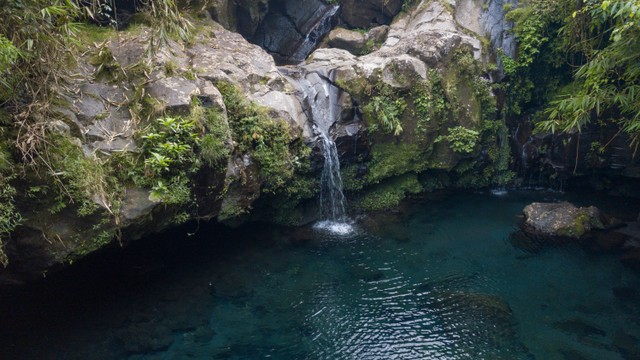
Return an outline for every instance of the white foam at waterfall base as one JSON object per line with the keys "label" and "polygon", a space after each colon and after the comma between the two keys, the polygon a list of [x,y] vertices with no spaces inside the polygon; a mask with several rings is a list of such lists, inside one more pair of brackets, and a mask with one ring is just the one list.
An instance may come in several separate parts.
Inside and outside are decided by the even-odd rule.
{"label": "white foam at waterfall base", "polygon": [[355,230],[352,224],[345,222],[341,222],[329,220],[322,220],[314,224],[313,228],[320,231],[329,233],[334,235],[345,236],[353,234]]}
{"label": "white foam at waterfall base", "polygon": [[506,189],[502,188],[496,188],[498,189],[493,189],[491,190],[491,194],[495,196],[505,196],[509,193],[508,192]]}

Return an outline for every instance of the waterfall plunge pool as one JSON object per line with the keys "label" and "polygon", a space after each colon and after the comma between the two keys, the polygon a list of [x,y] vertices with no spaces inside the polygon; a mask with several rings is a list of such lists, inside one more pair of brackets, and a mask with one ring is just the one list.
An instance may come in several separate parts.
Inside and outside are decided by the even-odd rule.
{"label": "waterfall plunge pool", "polygon": [[[288,229],[251,225],[236,230],[204,226],[192,237],[183,236],[184,229],[142,241],[121,252],[94,257],[35,285],[0,293],[0,345],[3,359],[462,359],[630,359],[636,357],[640,335],[640,277],[620,264],[619,254],[592,253],[577,245],[545,249],[531,254],[514,247],[509,240],[524,206],[533,201],[573,200],[580,205],[594,204],[619,210],[623,201],[610,202],[558,194],[510,192],[497,197],[490,194],[458,194],[441,200],[412,205],[400,213],[390,213],[363,219],[358,223],[359,231],[344,237],[310,228]],[[638,211],[638,205],[629,199],[629,212]]]}

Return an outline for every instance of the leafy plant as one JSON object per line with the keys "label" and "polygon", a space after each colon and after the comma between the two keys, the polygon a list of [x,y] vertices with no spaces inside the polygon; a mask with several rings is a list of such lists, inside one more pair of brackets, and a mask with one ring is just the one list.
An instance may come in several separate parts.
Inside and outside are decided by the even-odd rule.
{"label": "leafy plant", "polygon": [[420,140],[424,140],[425,138],[428,124],[434,121],[438,124],[442,124],[446,121],[451,109],[451,105],[448,101],[442,81],[442,79],[438,71],[434,69],[430,69],[428,75],[428,80],[419,82],[413,87],[413,104],[416,110],[416,114],[418,118],[416,130],[417,135]]}
{"label": "leafy plant", "polygon": [[380,125],[385,133],[391,133],[395,136],[399,136],[403,131],[401,117],[407,106],[406,100],[400,96],[389,86],[379,81],[372,89],[374,93],[366,104],[362,108],[365,118],[369,123],[370,131],[376,131]]}
{"label": "leafy plant", "polygon": [[142,5],[142,15],[151,28],[151,34],[150,41],[147,53],[150,57],[154,55],[158,49],[168,44],[172,36],[176,37],[185,42],[189,41],[192,35],[193,24],[190,20],[183,16],[175,0],[141,0]]}
{"label": "leafy plant", "polygon": [[462,153],[472,153],[479,139],[479,132],[475,130],[469,129],[462,126],[456,126],[448,130],[449,134],[444,136],[440,136],[435,140],[438,142],[445,140],[449,143],[450,148],[455,152]]}
{"label": "leafy plant", "polygon": [[500,58],[507,80],[503,86],[505,97],[505,116],[520,116],[522,112],[532,107],[539,107],[544,105],[560,84],[567,81],[566,74],[571,70],[564,61],[571,52],[566,52],[567,46],[558,35],[559,28],[573,7],[575,2],[568,0],[528,0],[519,2],[519,6],[507,9],[507,19],[514,23],[514,31],[518,46],[517,56],[512,58],[502,53]]}
{"label": "leafy plant", "polygon": [[143,149],[146,155],[144,160],[147,176],[153,178],[158,177],[162,177],[166,174],[173,175],[177,175],[191,166],[195,159],[195,153],[200,141],[200,134],[194,119],[187,118],[179,116],[166,116],[157,119],[153,122],[150,129],[142,136],[143,142]]}
{"label": "leafy plant", "polygon": [[120,188],[117,180],[111,172],[107,161],[94,156],[86,157],[80,146],[67,137],[59,134],[51,136],[52,145],[51,150],[44,154],[46,163],[50,164],[49,173],[50,181],[58,185],[55,189],[57,202],[49,211],[57,212],[71,204],[76,204],[78,216],[86,216],[94,213],[101,206],[115,216]]}
{"label": "leafy plant", "polygon": [[1,170],[0,173],[0,265],[6,267],[10,261],[4,250],[4,248],[6,241],[15,227],[21,223],[22,219],[21,214],[15,209],[14,197],[16,194],[16,189],[11,184],[12,176],[3,175]]}
{"label": "leafy plant", "polygon": [[[640,144],[640,28],[637,24],[640,13],[640,1],[591,1],[586,3],[584,7],[574,12],[563,31],[568,34],[572,34],[571,41],[577,45],[588,60],[575,72],[575,82],[580,86],[576,92],[564,95],[553,101],[546,111],[548,118],[537,125],[539,130],[555,132],[566,132],[580,131],[595,118],[610,116],[612,120],[624,133],[628,134],[631,140],[630,144],[636,152]],[[593,42],[594,38],[600,42]]]}

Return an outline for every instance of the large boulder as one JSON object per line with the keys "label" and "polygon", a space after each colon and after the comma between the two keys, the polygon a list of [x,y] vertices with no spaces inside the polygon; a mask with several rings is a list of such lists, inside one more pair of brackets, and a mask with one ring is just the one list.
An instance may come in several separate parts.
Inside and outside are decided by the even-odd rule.
{"label": "large boulder", "polygon": [[569,202],[551,203],[538,203],[536,202],[529,205],[524,208],[523,212],[525,216],[525,230],[529,232],[545,235],[566,237],[578,239],[593,229],[604,229],[603,217],[599,210],[594,206],[586,207],[577,207]]}
{"label": "large boulder", "polygon": [[333,48],[337,48],[346,50],[353,54],[359,55],[364,47],[366,42],[366,36],[364,33],[339,27],[331,31],[327,36],[326,45]]}
{"label": "large boulder", "polygon": [[340,27],[336,28],[329,33],[323,43],[323,45],[332,48],[344,49],[355,55],[363,55],[376,50],[383,44],[389,31],[389,26],[382,25],[365,32],[357,30],[351,30]]}

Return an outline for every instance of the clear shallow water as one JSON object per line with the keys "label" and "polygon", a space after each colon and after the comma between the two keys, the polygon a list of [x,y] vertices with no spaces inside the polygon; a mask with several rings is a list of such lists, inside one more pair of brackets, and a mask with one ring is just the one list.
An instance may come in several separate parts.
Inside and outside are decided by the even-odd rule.
{"label": "clear shallow water", "polygon": [[[267,229],[261,226],[243,230],[201,229],[196,236],[163,241],[155,248],[147,244],[131,251],[131,255],[93,260],[92,275],[82,275],[85,264],[79,264],[76,274],[65,274],[30,289],[2,295],[0,337],[1,358],[30,359],[497,359],[613,359],[634,358],[629,352],[640,337],[640,277],[620,264],[619,255],[587,252],[578,246],[550,248],[533,255],[513,247],[508,239],[524,206],[532,201],[555,200],[562,194],[507,194],[498,197],[487,194],[463,194],[410,207],[402,213],[361,219],[349,236],[342,236],[313,229]],[[620,201],[601,206],[620,209]]]}

